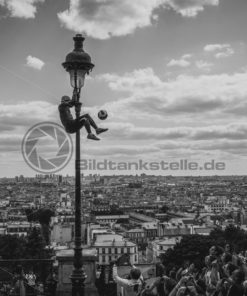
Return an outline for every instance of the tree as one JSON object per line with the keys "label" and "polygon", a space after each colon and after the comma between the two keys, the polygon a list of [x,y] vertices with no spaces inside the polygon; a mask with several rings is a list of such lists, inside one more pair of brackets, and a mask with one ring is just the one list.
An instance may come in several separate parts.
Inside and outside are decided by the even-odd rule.
{"label": "tree", "polygon": [[45,209],[40,209],[38,210],[36,215],[38,220],[41,225],[46,224],[44,225],[49,225],[51,221],[51,217],[55,215],[54,211],[50,210],[51,209],[47,209],[43,208]]}
{"label": "tree", "polygon": [[247,248],[247,233],[238,227],[233,225],[229,225],[225,230],[219,229],[221,228],[216,228],[211,232],[209,236],[195,235],[190,235],[184,236],[180,242],[175,245],[173,249],[168,249],[166,253],[161,255],[161,259],[164,265],[169,269],[174,266],[179,267],[186,261],[194,262],[197,266],[201,268],[204,264],[205,257],[208,255],[209,248],[214,245],[218,247],[218,251],[221,252],[226,243],[229,243],[237,253],[238,252]]}
{"label": "tree", "polygon": [[48,209],[40,209],[37,214],[38,220],[41,226],[42,234],[45,241],[46,245],[49,245],[50,243],[50,227],[51,217],[54,216],[54,212],[52,210]]}
{"label": "tree", "polygon": [[13,235],[0,235],[0,256],[4,259],[25,259],[44,258],[48,258],[44,250],[45,244],[40,232],[39,228],[33,228],[30,232],[27,237],[20,237]]}
{"label": "tree", "polygon": [[41,234],[40,229],[33,227],[31,231],[27,237],[26,241],[25,252],[25,256],[24,258],[40,259],[44,259],[46,256],[44,248],[45,248],[45,242]]}
{"label": "tree", "polygon": [[35,210],[37,209],[27,209],[26,212],[27,218],[29,222],[39,222],[41,226],[41,230],[44,240],[47,245],[49,245],[50,241],[50,227],[51,217],[55,215],[54,211],[50,210],[52,209],[47,209],[43,208],[41,209]]}
{"label": "tree", "polygon": [[21,237],[17,237],[12,235],[1,235],[0,238],[0,255],[2,258],[3,259],[15,259],[24,258],[25,256],[26,241],[25,238]]}
{"label": "tree", "polygon": [[208,254],[209,247],[214,244],[213,240],[209,236],[193,235],[188,235],[183,237],[181,241],[175,245],[173,249],[168,249],[166,253],[161,255],[161,260],[164,265],[169,269],[174,266],[178,267],[182,266],[185,261],[193,262],[199,267],[203,266],[205,256]]}
{"label": "tree", "polygon": [[227,243],[231,244],[232,246],[237,252],[241,250],[242,249],[244,249],[240,246],[246,243],[244,243],[247,239],[247,233],[238,226],[230,225],[228,226],[227,226],[225,230],[219,229],[217,228],[213,230],[210,234],[210,237],[215,240],[215,243],[219,245],[223,245]]}

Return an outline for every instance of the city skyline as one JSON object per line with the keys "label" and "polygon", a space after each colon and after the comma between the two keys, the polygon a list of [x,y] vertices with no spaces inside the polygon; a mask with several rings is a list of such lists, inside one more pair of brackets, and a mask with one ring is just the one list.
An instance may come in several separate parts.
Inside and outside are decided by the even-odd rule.
{"label": "city skyline", "polygon": [[[60,123],[57,107],[63,95],[71,95],[72,91],[67,74],[62,67],[66,54],[73,49],[73,36],[79,32],[85,37],[84,48],[90,55],[95,67],[86,79],[81,98],[85,112],[89,112],[102,127],[109,127],[109,131],[103,135],[98,143],[85,139],[85,131],[83,130],[81,150],[82,158],[100,161],[107,159],[117,162],[138,161],[156,162],[161,160],[175,162],[183,159],[202,163],[213,160],[226,163],[226,168],[223,172],[212,171],[212,175],[245,175],[247,160],[247,125],[245,116],[247,109],[247,65],[246,61],[247,39],[245,32],[247,4],[245,0],[214,0],[182,1],[173,0],[111,1],[87,1],[73,0],[67,1],[23,0],[21,6],[15,1],[0,1],[0,32],[2,39],[0,49],[0,81],[1,89],[0,112],[0,177],[22,175],[33,176],[37,173],[26,164],[21,153],[21,143],[26,132],[34,125],[46,121]],[[74,175],[74,159],[60,172],[64,175]],[[97,117],[97,112],[101,109],[107,110],[109,115],[107,120],[101,122]],[[184,171],[167,171],[167,175],[184,175]],[[188,175],[204,175],[200,172],[188,172]],[[42,145],[49,148],[54,144],[50,142]],[[162,170],[154,173],[160,175]]]}

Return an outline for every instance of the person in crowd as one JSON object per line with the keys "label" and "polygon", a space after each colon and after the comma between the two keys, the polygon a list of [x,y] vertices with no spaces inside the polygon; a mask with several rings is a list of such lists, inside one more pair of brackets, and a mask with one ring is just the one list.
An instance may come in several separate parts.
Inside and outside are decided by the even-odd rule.
{"label": "person in crowd", "polygon": [[228,242],[225,246],[224,250],[224,254],[228,254],[232,255],[233,251],[233,248],[232,247]]}
{"label": "person in crowd", "polygon": [[163,276],[164,275],[166,271],[165,270],[165,266],[161,263],[157,263],[156,266],[156,276],[159,277]]}
{"label": "person in crowd", "polygon": [[44,294],[44,285],[42,283],[38,283],[37,288],[37,296],[43,296]]}
{"label": "person in crowd", "polygon": [[189,265],[190,267],[190,263],[187,259],[183,264],[183,266],[179,268],[176,274],[176,279],[177,281],[181,279],[181,277],[187,273],[188,271]]}
{"label": "person in crowd", "polygon": [[213,246],[209,249],[209,253],[205,258],[205,262],[199,262],[195,265],[193,262],[185,261],[181,267],[177,266],[170,267],[159,263],[156,267],[156,275],[157,277],[151,285],[146,284],[139,269],[133,266],[130,271],[128,278],[123,278],[118,275],[117,265],[114,265],[113,270],[113,275],[114,281],[121,287],[121,296],[247,296],[247,271],[246,263],[241,257],[245,257],[243,252],[236,254],[228,243],[224,248],[217,246]]}
{"label": "person in crowd", "polygon": [[170,293],[169,296],[199,296],[199,294],[197,291],[196,284],[192,276],[183,276],[179,281],[177,284]]}
{"label": "person in crowd", "polygon": [[209,296],[214,296],[218,282],[220,281],[220,276],[218,263],[216,260],[211,263],[210,268],[206,273],[205,276],[205,282],[207,287],[206,291],[206,295]]}
{"label": "person in crowd", "polygon": [[27,294],[32,294],[36,291],[35,286],[36,288],[36,276],[33,271],[34,270],[30,270],[29,272],[25,274],[25,276],[27,283]]}
{"label": "person in crowd", "polygon": [[212,246],[209,250],[209,255],[205,257],[205,263],[206,267],[210,267],[211,263],[212,262],[216,260],[218,260],[218,255],[217,248],[216,246]]}
{"label": "person in crowd", "polygon": [[224,272],[223,276],[226,278],[230,278],[231,277],[233,272],[237,269],[237,266],[232,263],[233,262],[229,262],[223,266],[223,270]]}
{"label": "person in crowd", "polygon": [[165,288],[168,293],[169,294],[176,285],[177,284],[176,279],[176,274],[175,270],[171,270],[169,273],[169,277],[168,278],[165,282]]}
{"label": "person in crowd", "polygon": [[231,278],[232,278],[232,284],[229,289],[227,295],[228,296],[243,296],[245,293],[245,289],[243,284],[245,279],[245,275],[243,271],[239,269],[233,271]]}
{"label": "person in crowd", "polygon": [[26,296],[26,280],[25,275],[23,269],[21,265],[18,265],[16,271],[16,273],[14,275],[13,289],[13,293],[18,295],[21,296]]}
{"label": "person in crowd", "polygon": [[232,262],[232,254],[223,253],[222,258],[221,256],[222,264],[223,266],[227,264]]}
{"label": "person in crowd", "polygon": [[169,294],[166,290],[165,284],[166,278],[166,276],[162,276],[158,278],[147,290],[151,291],[150,292],[154,290],[154,288],[156,288],[157,294],[157,296],[168,296]]}
{"label": "person in crowd", "polygon": [[56,295],[57,283],[58,282],[56,273],[54,271],[52,267],[50,270],[50,272],[46,280],[46,286],[47,294],[52,295],[50,296],[54,296]]}
{"label": "person in crowd", "polygon": [[169,274],[169,276],[163,275],[159,278],[149,287],[149,291],[153,291],[156,287],[157,295],[158,296],[169,296],[170,293],[176,285],[177,283],[175,279],[176,277],[176,272],[172,270],[171,270]]}
{"label": "person in crowd", "polygon": [[113,266],[113,278],[116,283],[121,287],[123,288],[122,291],[122,296],[135,296],[140,295],[140,294],[144,287],[143,288],[144,284],[143,277],[142,277],[140,269],[139,269],[134,266],[131,268],[128,279],[119,277],[118,275],[117,266],[115,263]]}
{"label": "person in crowd", "polygon": [[188,266],[188,268],[182,272],[182,276],[194,276],[194,274],[196,271],[195,265],[196,264],[192,263]]}

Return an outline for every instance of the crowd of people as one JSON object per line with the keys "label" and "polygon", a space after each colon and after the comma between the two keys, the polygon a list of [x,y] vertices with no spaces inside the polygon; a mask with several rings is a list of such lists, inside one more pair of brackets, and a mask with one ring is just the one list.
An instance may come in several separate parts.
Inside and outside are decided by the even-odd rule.
{"label": "crowd of people", "polygon": [[[112,276],[113,280],[118,287],[118,296],[247,296],[247,253],[238,253],[234,252],[229,244],[226,244],[224,249],[214,246],[210,247],[208,255],[205,258],[203,264],[198,265],[191,261],[185,261],[181,266],[168,269],[160,262],[156,269],[156,278],[151,282],[143,276],[140,269],[132,265],[129,275],[125,278],[118,276],[118,268],[119,262],[115,262],[112,268]],[[20,268],[13,276],[13,282],[0,285],[0,296],[17,295],[24,296],[33,295],[37,296],[46,295],[56,295],[56,289],[57,281],[55,273],[51,272],[47,281],[49,291],[45,291],[44,285],[38,281],[36,276],[32,270],[26,273]],[[100,271],[99,273],[97,277],[100,278]],[[102,292],[101,287],[98,293]]]}
{"label": "crowd of people", "polygon": [[51,296],[56,295],[56,289],[57,281],[56,276],[53,272],[49,274],[46,283],[47,283],[46,288],[47,286],[49,290],[47,294],[43,283],[41,282],[33,271],[34,270],[29,270],[28,272],[24,272],[23,268],[21,266],[17,266],[16,271],[12,274],[9,273],[12,279],[11,281],[3,282],[0,281],[0,296],[41,296],[46,294]]}
{"label": "crowd of people", "polygon": [[122,278],[118,276],[118,269],[117,265],[114,265],[113,270],[113,278],[120,288],[119,293],[123,296],[188,296],[247,296],[247,276],[246,255],[242,252],[238,254],[234,252],[229,244],[226,244],[224,250],[214,245],[209,249],[209,253],[205,258],[204,267],[199,268],[192,262],[187,261],[179,268],[173,268],[170,270],[166,270],[165,266],[161,263],[159,266],[158,276],[152,284],[148,285],[142,275],[140,270],[134,266],[131,269],[129,276],[126,278]]}

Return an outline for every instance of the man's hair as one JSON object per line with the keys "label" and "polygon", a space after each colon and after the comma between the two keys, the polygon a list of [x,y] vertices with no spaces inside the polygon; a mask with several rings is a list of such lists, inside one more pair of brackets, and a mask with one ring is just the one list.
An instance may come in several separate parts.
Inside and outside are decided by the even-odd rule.
{"label": "man's hair", "polygon": [[64,102],[69,102],[70,101],[70,97],[68,96],[62,96],[61,100],[62,104]]}
{"label": "man's hair", "polygon": [[139,279],[141,275],[141,271],[140,270],[136,268],[132,268],[130,272],[130,275],[132,279],[137,280]]}

